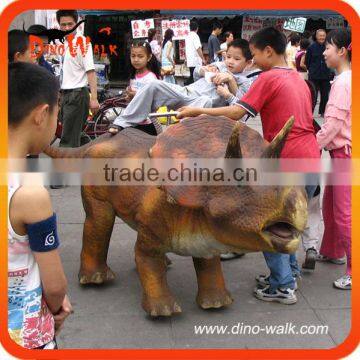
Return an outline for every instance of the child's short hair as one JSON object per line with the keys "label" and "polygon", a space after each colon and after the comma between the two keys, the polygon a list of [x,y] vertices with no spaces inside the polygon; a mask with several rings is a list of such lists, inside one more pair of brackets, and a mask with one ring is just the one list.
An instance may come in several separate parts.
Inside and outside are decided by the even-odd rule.
{"label": "child's short hair", "polygon": [[300,48],[304,50],[307,50],[310,45],[310,40],[307,38],[302,38],[300,41]]}
{"label": "child's short hair", "polygon": [[326,38],[326,42],[335,45],[339,50],[343,47],[348,50],[348,59],[350,62],[351,58],[351,46],[350,48],[351,40],[351,33],[349,29],[345,28],[339,28],[341,29],[336,29],[332,30],[327,34]]}
{"label": "child's short hair", "polygon": [[289,40],[292,46],[295,46],[296,45],[300,42],[301,38],[299,34],[297,33],[292,33],[289,38]]}
{"label": "child's short hair", "polygon": [[27,115],[28,116],[33,109],[42,104],[48,104],[51,112],[58,101],[59,89],[59,82],[49,71],[39,65],[22,62],[9,63],[8,100],[8,121],[9,125],[14,126],[19,125]]}
{"label": "child's short hair", "polygon": [[234,34],[230,31],[226,31],[223,36],[225,40],[230,36]]}
{"label": "child's short hair", "polygon": [[270,47],[279,55],[285,54],[286,48],[286,39],[285,35],[278,30],[273,27],[268,27],[260,30],[254,33],[250,39],[250,44],[254,45],[258,50],[264,50],[266,46]]}
{"label": "child's short hair", "polygon": [[242,51],[243,56],[247,59],[245,60],[251,60],[252,58],[251,51],[250,53],[249,43],[247,40],[243,39],[235,39],[229,44],[227,49],[229,49],[231,47],[240,48]]}
{"label": "child's short hair", "polygon": [[78,20],[78,12],[75,10],[58,10],[56,13],[56,18],[58,23],[60,24],[60,18],[62,17],[66,17],[68,16],[73,18],[76,24]]}
{"label": "child's short hair", "polygon": [[8,61],[13,63],[15,54],[19,52],[19,53],[24,54],[27,50],[29,47],[29,38],[27,34],[23,31],[19,30],[12,30],[8,32]]}

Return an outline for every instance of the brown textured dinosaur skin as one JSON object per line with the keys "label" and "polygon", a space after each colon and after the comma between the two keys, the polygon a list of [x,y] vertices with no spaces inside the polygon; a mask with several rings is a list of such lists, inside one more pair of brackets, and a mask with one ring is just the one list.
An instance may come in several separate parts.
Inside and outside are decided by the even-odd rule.
{"label": "brown textured dinosaur skin", "polygon": [[[168,316],[182,311],[166,283],[166,252],[173,252],[180,255],[192,256],[198,282],[197,304],[203,308],[217,308],[231,304],[233,300],[226,289],[219,258],[220,252],[235,251],[270,251],[293,252],[298,245],[300,232],[304,229],[306,222],[306,196],[303,189],[293,187],[227,186],[171,186],[160,188],[153,186],[83,186],[81,191],[86,217],[84,227],[79,280],[81,284],[95,283],[100,284],[113,279],[115,275],[106,263],[110,239],[116,215],[138,232],[135,248],[135,259],[143,291],[142,307],[151,316]],[[223,117],[199,116],[169,127],[166,132],[156,138],[132,128],[125,129],[115,136],[106,135],[94,142],[77,149],[48,148],[45,152],[52,157],[131,158],[147,158],[150,150],[151,157],[224,157],[225,152],[230,157],[236,157],[241,150],[242,157],[258,157],[267,152],[267,157],[272,157],[276,151],[280,151],[285,137],[273,141],[270,145],[255,131],[238,122],[233,133],[234,121]],[[267,225],[282,221],[289,223],[297,230],[290,239],[282,239],[267,230]]]}

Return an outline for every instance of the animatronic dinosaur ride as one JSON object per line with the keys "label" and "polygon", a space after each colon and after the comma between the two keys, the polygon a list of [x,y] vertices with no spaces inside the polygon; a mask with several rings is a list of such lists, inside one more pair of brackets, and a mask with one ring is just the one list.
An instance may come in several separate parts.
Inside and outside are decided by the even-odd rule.
{"label": "animatronic dinosaur ride", "polygon": [[[82,186],[82,196],[86,217],[84,227],[79,278],[80,284],[102,283],[112,280],[115,275],[107,265],[107,255],[115,218],[119,216],[138,233],[135,249],[135,260],[143,291],[142,307],[150,316],[169,316],[175,313],[180,313],[181,309],[171,292],[166,281],[166,253],[172,252],[184,256],[192,256],[198,280],[198,293],[196,299],[199,306],[205,309],[222,307],[231,304],[233,300],[226,288],[218,254],[230,252],[242,252],[271,251],[287,253],[294,252],[298,245],[301,233],[305,227],[307,215],[307,200],[304,188],[291,186],[194,186],[180,185],[148,186]],[[106,134],[95,141],[77,149],[48,148],[45,153],[54,158],[76,157],[93,158],[185,158],[225,158],[271,158],[278,157],[294,120],[290,119],[270,144],[261,137],[259,133],[242,123],[223,117],[202,116],[184,120],[180,123],[172,126],[156,138],[133,128],[127,128],[113,136]]]}

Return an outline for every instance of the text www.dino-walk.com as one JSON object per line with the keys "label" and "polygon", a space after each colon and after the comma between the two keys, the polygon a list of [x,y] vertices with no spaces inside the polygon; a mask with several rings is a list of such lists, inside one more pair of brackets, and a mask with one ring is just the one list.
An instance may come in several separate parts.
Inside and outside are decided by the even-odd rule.
{"label": "text www.dino-walk.com", "polygon": [[329,330],[328,325],[303,325],[299,326],[290,322],[284,324],[270,325],[250,325],[242,322],[231,325],[194,325],[194,334],[197,335],[327,335]]}

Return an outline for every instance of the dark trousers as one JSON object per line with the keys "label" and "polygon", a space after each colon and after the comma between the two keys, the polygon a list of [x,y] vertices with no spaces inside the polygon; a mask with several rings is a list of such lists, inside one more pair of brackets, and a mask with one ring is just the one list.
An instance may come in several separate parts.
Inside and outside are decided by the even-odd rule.
{"label": "dark trousers", "polygon": [[151,123],[151,124],[136,125],[135,128],[144,132],[150,135],[157,136],[157,132],[155,127],[154,124]]}
{"label": "dark trousers", "polygon": [[81,136],[82,130],[89,114],[89,104],[90,98],[88,89],[85,87],[71,90],[62,90],[61,99],[61,104],[59,118],[62,123],[62,132],[60,144],[61,147],[79,147],[81,143]]}
{"label": "dark trousers", "polygon": [[320,91],[320,97],[319,114],[323,115],[325,112],[326,105],[328,101],[330,89],[331,87],[330,82],[329,80],[321,79],[310,79],[314,84],[316,88],[316,99]]}
{"label": "dark trousers", "polygon": [[193,83],[194,81],[193,75],[195,67],[189,67],[190,72],[190,76],[188,80],[185,83],[185,85],[189,85]]}

